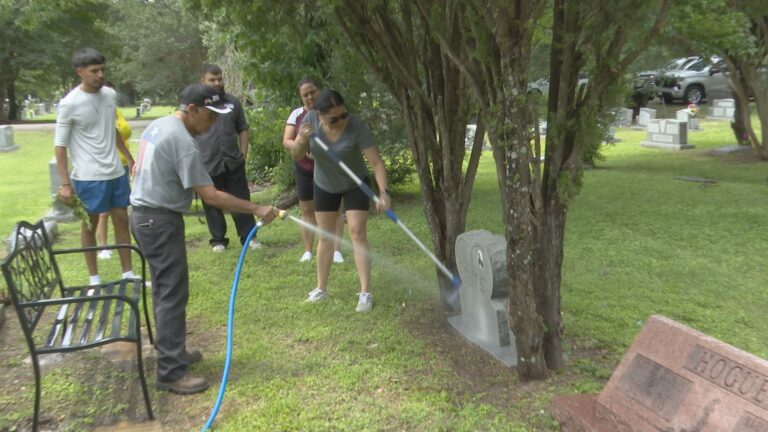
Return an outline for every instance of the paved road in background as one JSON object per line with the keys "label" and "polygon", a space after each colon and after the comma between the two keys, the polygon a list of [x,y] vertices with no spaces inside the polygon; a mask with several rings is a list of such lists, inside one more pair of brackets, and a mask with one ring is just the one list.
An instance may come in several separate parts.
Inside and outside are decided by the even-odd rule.
{"label": "paved road in background", "polygon": [[[55,122],[49,123],[37,123],[15,124],[11,125],[13,131],[51,131],[55,130]],[[127,120],[128,124],[130,125],[132,129],[138,129],[145,128],[153,119],[139,119],[137,120]]]}

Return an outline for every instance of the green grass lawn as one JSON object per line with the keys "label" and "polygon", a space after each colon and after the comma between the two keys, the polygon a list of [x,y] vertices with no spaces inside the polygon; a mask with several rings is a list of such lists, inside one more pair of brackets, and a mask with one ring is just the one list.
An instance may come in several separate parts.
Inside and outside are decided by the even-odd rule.
{"label": "green grass lawn", "polygon": [[[357,279],[349,246],[342,248],[348,262],[332,267],[329,302],[308,306],[301,302],[315,284],[314,266],[298,263],[301,250],[298,226],[289,221],[276,221],[258,233],[266,248],[247,254],[238,295],[232,371],[225,400],[215,426],[218,431],[273,430],[454,430],[537,431],[558,430],[545,410],[553,394],[599,391],[649,315],[663,314],[766,359],[768,343],[763,330],[768,327],[768,270],[762,261],[768,252],[768,232],[764,227],[768,210],[768,163],[710,156],[711,149],[733,142],[728,124],[703,121],[703,131],[689,134],[695,150],[673,152],[639,147],[646,133],[622,128],[616,134],[622,141],[605,149],[606,161],[585,173],[583,189],[571,205],[567,226],[562,291],[569,369],[543,383],[517,385],[514,371],[500,366],[452,332],[438,308],[434,266],[402,232],[380,214],[368,223],[373,257],[374,310],[368,315],[355,314]],[[232,249],[221,255],[212,255],[207,245],[207,229],[196,214],[186,218],[192,290],[188,313],[190,347],[203,347],[206,359],[192,370],[210,377],[214,388],[200,395],[181,397],[152,391],[152,400],[165,431],[199,430],[214,403],[225,354],[226,315],[233,272],[239,251]],[[16,133],[20,151],[0,155],[1,188],[0,227],[6,234],[17,219],[36,219],[44,213],[49,201],[47,162],[53,154],[51,133]],[[90,387],[81,369],[46,374],[42,410],[65,418],[63,430],[80,430],[114,414],[87,401]],[[482,157],[466,230],[483,229],[502,235],[500,199],[492,156],[486,151]],[[0,429],[10,429],[31,415],[31,375],[23,393],[9,383],[0,400]],[[394,193],[395,211],[409,228],[429,245],[417,184]],[[66,277],[84,283],[86,276],[78,259],[64,262]],[[60,246],[78,245],[76,224],[63,225]],[[15,357],[1,367],[27,372],[22,348]],[[703,177],[718,181],[713,185],[676,180],[676,176]],[[101,396],[118,404],[128,403],[119,389]],[[272,203],[274,190],[255,195],[256,202]],[[117,272],[115,260],[111,260],[105,272]],[[46,400],[45,391],[64,393]],[[154,366],[150,362],[149,382],[154,382]],[[92,410],[79,416],[84,405]]]}
{"label": "green grass lawn", "polygon": [[[140,119],[155,119],[172,113],[177,108],[174,106],[153,106],[150,110],[142,114]],[[137,106],[127,106],[125,107],[119,107],[126,119],[130,120],[136,118],[136,110]],[[43,116],[38,116],[33,120],[38,121],[55,121],[56,117],[56,113],[50,113]]]}

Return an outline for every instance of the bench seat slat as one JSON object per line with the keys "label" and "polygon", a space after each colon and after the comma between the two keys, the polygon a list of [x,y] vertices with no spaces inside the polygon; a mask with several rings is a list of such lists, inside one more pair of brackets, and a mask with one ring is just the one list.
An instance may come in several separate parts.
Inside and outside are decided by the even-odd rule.
{"label": "bench seat slat", "polygon": [[[98,325],[96,333],[94,340],[97,341],[102,340],[105,332],[107,323],[109,319],[109,315],[112,302],[112,299],[108,299],[103,302],[102,310],[98,321]],[[105,290],[104,294],[109,295],[113,294],[114,285],[108,285]]]}
{"label": "bench seat slat", "polygon": [[[81,312],[83,309],[83,303],[76,303],[75,309],[72,314],[66,327],[66,329],[61,345],[65,347],[71,346],[73,338],[74,338]],[[88,287],[82,287],[77,290],[80,291],[78,296],[83,296],[83,292]]]}
{"label": "bench seat slat", "polygon": [[[125,306],[125,302],[119,299],[116,303],[113,318],[111,338],[117,338],[121,333],[121,325],[123,317],[122,316]],[[119,295],[124,296],[126,289],[126,285],[121,283],[118,291]]]}
{"label": "bench seat slat", "polygon": [[[80,337],[79,341],[79,345],[83,345],[87,343],[93,320],[99,301],[91,301],[88,305],[88,307]],[[103,286],[94,286],[92,293],[90,290],[88,291],[89,295],[100,295]]]}
{"label": "bench seat slat", "polygon": [[69,304],[63,304],[60,308],[57,314],[56,318],[47,338],[44,347],[47,348],[53,347],[56,343],[56,340],[62,332],[62,330],[66,325],[66,320]]}

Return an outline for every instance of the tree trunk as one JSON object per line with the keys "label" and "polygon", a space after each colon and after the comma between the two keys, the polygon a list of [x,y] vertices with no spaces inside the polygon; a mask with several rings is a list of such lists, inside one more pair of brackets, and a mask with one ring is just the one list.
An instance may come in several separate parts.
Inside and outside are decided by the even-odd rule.
{"label": "tree trunk", "polygon": [[735,106],[734,119],[731,123],[731,127],[738,145],[749,145],[748,134],[746,124],[746,118],[749,114],[748,101],[737,95],[735,98]]}
{"label": "tree trunk", "polygon": [[561,273],[563,258],[564,236],[566,217],[566,209],[557,198],[557,190],[549,192],[550,198],[545,201],[539,228],[537,258],[537,288],[538,310],[543,320],[544,326],[544,354],[548,368],[552,370],[562,370],[565,366],[562,345],[563,325],[561,311]]}
{"label": "tree trunk", "polygon": [[3,121],[8,120],[8,116],[6,114],[5,97],[6,99],[5,85],[4,81],[0,79],[0,121]]}
{"label": "tree trunk", "polygon": [[[505,125],[498,128],[490,127],[493,142],[497,143],[494,147],[494,152],[504,208],[504,219],[507,248],[507,266],[509,274],[509,311],[510,323],[516,339],[518,377],[524,382],[548,378],[548,370],[543,351],[543,321],[538,311],[535,280],[539,277],[535,263],[535,226],[532,214],[530,189],[530,155],[527,151],[529,138],[527,114],[516,112],[516,116],[501,114],[496,120],[496,125]],[[524,109],[524,104],[515,106],[516,110]]]}
{"label": "tree trunk", "polygon": [[19,120],[19,107],[16,99],[15,84],[15,80],[16,76],[14,75],[6,81],[6,96],[9,100],[8,117],[9,120]]}

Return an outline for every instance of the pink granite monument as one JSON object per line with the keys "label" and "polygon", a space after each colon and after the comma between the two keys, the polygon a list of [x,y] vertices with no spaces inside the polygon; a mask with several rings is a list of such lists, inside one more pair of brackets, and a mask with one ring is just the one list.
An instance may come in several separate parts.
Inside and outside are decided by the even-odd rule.
{"label": "pink granite monument", "polygon": [[556,396],[549,409],[561,423],[561,431],[628,432],[768,432],[768,361],[738,349],[662,316],[652,316],[643,328],[613,374],[607,385],[599,395]]}

